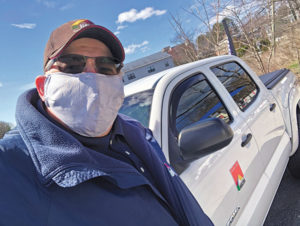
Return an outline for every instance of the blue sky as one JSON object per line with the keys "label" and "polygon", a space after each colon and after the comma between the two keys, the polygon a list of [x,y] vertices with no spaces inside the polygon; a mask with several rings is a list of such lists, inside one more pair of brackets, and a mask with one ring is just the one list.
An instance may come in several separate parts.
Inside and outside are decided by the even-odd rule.
{"label": "blue sky", "polygon": [[2,55],[0,62],[1,69],[0,74],[0,121],[15,123],[14,115],[16,102],[19,95],[26,90],[34,86],[35,77],[42,74],[43,53],[45,45],[52,30],[64,23],[70,20],[79,19],[89,19],[95,23],[106,27],[115,33],[123,44],[126,54],[125,63],[154,53],[159,51],[166,46],[172,46],[171,40],[174,38],[175,34],[169,22],[170,17],[170,13],[181,15],[187,27],[197,27],[197,21],[191,15],[187,15],[182,9],[191,7],[194,3],[193,0],[125,0],[113,0],[109,1],[99,0],[91,0],[85,1],[81,0],[25,0],[21,1],[13,0],[0,0],[0,27],[1,31],[0,40],[0,47]]}

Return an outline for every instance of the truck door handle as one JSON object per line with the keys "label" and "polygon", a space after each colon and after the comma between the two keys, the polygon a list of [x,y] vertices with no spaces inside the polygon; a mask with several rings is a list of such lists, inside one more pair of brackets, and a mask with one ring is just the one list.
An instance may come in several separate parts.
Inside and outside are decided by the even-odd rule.
{"label": "truck door handle", "polygon": [[276,108],[276,104],[274,103],[270,105],[270,111],[272,111]]}
{"label": "truck door handle", "polygon": [[242,147],[246,146],[250,141],[252,138],[252,134],[250,133],[248,134],[247,134],[246,138],[241,144]]}

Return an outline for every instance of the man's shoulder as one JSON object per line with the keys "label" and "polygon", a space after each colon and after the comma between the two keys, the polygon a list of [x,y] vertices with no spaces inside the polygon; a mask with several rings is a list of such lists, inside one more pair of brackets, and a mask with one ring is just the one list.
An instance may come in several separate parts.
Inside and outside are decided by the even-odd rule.
{"label": "man's shoulder", "polygon": [[22,146],[20,147],[25,146],[24,142],[16,126],[15,128],[6,133],[2,139],[0,139],[0,150],[2,151],[15,148],[15,147]]}
{"label": "man's shoulder", "polygon": [[149,128],[144,127],[140,122],[128,116],[121,114],[119,114],[117,118],[125,124],[125,129],[124,127],[125,134],[130,134],[127,136],[134,137],[135,144],[139,139],[137,138],[143,138],[142,144],[148,143],[147,144],[152,147],[152,150],[156,152],[162,161],[166,161],[165,157],[159,145],[155,139],[152,132]]}
{"label": "man's shoulder", "polygon": [[25,159],[30,159],[28,150],[17,128],[16,128],[5,134],[5,136],[1,139],[0,140],[0,162],[6,162],[4,161],[13,162],[24,162]]}
{"label": "man's shoulder", "polygon": [[[20,134],[17,129],[13,129],[13,130],[7,133],[0,141],[0,177],[1,183],[6,184],[6,186],[0,186],[0,191],[3,193],[10,194],[9,188],[16,188],[16,186],[20,186],[25,184],[32,180],[35,176],[35,168],[27,147],[24,142]],[[18,183],[13,183],[10,181],[18,181]],[[26,183],[23,181],[27,181]]]}
{"label": "man's shoulder", "polygon": [[118,122],[122,128],[123,130],[130,129],[131,131],[133,130],[137,132],[142,133],[144,136],[145,134],[147,129],[138,121],[135,119],[123,114],[119,113],[117,118]]}
{"label": "man's shoulder", "polygon": [[140,122],[133,118],[121,113],[118,114],[118,119],[122,122],[126,122],[130,124],[136,125],[140,125],[138,126],[143,127]]}

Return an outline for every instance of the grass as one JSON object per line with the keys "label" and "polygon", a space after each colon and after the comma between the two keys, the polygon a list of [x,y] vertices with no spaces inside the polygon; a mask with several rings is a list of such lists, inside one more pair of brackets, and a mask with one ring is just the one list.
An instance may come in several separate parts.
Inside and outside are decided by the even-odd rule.
{"label": "grass", "polygon": [[290,65],[287,67],[290,69],[299,69],[299,64],[298,63],[294,63]]}
{"label": "grass", "polygon": [[286,67],[289,69],[297,75],[300,76],[300,66],[298,62],[294,62]]}

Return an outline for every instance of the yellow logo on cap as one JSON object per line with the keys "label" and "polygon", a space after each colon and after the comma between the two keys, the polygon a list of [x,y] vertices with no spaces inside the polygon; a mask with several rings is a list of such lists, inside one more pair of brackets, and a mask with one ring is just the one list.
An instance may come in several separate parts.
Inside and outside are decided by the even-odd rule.
{"label": "yellow logo on cap", "polygon": [[75,31],[77,31],[85,27],[90,25],[91,24],[92,24],[89,20],[85,19],[82,19],[78,20],[72,24],[72,29]]}

